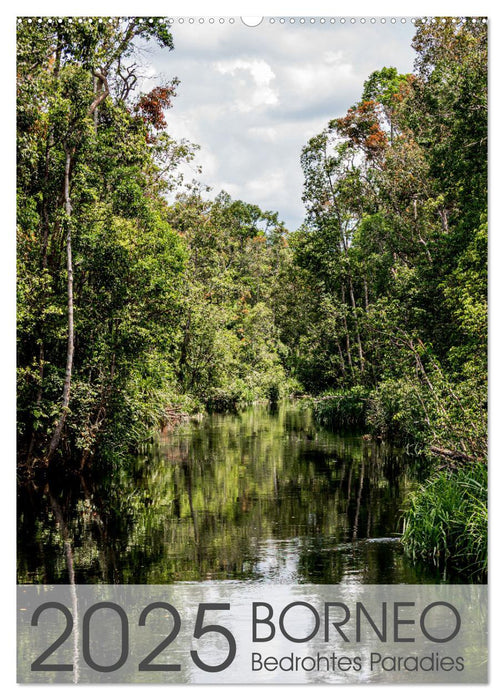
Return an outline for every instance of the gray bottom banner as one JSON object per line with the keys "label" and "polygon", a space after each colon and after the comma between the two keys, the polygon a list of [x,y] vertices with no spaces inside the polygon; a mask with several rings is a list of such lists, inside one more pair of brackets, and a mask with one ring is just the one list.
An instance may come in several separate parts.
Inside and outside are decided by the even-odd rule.
{"label": "gray bottom banner", "polygon": [[18,683],[375,683],[487,683],[487,587],[479,585],[257,585],[232,581],[162,586],[130,585],[18,586]]}

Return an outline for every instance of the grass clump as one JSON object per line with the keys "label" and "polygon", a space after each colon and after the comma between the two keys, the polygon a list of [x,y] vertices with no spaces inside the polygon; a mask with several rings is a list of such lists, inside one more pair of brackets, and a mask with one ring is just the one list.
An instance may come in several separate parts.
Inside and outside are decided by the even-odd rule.
{"label": "grass clump", "polygon": [[432,562],[438,567],[446,567],[462,573],[472,580],[485,580],[488,571],[487,552],[487,471],[485,463],[479,463],[453,471],[445,470],[431,477],[418,491],[411,495],[404,516],[404,528],[402,540],[406,552],[414,558]]}

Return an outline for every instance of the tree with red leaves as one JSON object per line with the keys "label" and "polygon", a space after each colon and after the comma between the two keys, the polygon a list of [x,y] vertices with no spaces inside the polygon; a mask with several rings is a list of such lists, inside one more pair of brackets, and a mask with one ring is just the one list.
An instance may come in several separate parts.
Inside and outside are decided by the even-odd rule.
{"label": "tree with red leaves", "polygon": [[172,100],[176,95],[175,89],[179,83],[178,79],[174,78],[171,83],[163,86],[157,86],[148,93],[141,96],[135,107],[135,112],[139,114],[144,122],[150,130],[159,131],[166,128],[167,124],[164,112],[172,107]]}
{"label": "tree with red leaves", "polygon": [[357,107],[353,107],[349,109],[346,116],[336,120],[331,123],[331,127],[336,127],[342,136],[349,138],[354,145],[362,149],[367,159],[372,160],[382,156],[388,144],[387,136],[380,126],[379,104],[373,100],[368,100],[360,102]]}

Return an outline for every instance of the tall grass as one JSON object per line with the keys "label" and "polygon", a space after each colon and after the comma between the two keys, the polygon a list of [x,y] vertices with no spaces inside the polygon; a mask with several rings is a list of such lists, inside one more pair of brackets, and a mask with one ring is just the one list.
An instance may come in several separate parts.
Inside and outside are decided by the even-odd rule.
{"label": "tall grass", "polygon": [[485,464],[478,463],[455,471],[442,471],[433,476],[410,497],[404,517],[404,529],[402,539],[406,552],[414,558],[429,560],[437,566],[446,566],[474,580],[484,580],[488,571],[487,553],[487,469]]}

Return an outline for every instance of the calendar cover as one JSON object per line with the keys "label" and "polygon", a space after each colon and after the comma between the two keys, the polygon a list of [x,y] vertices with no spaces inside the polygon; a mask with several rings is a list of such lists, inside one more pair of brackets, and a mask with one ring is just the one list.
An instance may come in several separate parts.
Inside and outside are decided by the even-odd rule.
{"label": "calendar cover", "polygon": [[147,16],[136,16],[25,16],[17,18],[17,638],[19,683],[266,684],[487,683],[487,22],[485,17]]}

